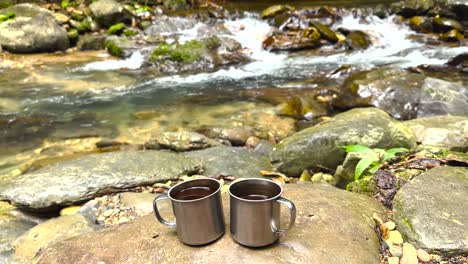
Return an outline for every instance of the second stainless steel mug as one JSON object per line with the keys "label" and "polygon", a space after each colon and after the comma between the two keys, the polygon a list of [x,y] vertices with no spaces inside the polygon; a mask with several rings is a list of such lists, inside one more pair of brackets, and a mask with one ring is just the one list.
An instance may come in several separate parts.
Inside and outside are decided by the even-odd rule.
{"label": "second stainless steel mug", "polygon": [[[273,243],[278,240],[279,234],[287,231],[292,228],[295,222],[296,212],[295,205],[290,201],[281,197],[283,190],[280,185],[272,181],[264,179],[246,179],[232,183],[229,188],[230,202],[230,228],[233,239],[237,242],[246,246],[255,247],[265,246]],[[283,204],[289,208],[290,212],[290,221],[288,229],[280,229],[280,204]]]}
{"label": "second stainless steel mug", "polygon": [[[214,241],[224,234],[225,230],[225,224],[221,199],[221,185],[217,180],[208,178],[202,178],[183,182],[172,187],[167,194],[163,194],[154,199],[153,205],[155,216],[161,223],[171,227],[176,228],[178,237],[183,243],[190,245],[202,245]],[[167,199],[171,199],[173,211],[175,218],[175,222],[170,222],[166,220],[161,216],[157,206],[158,202]]]}

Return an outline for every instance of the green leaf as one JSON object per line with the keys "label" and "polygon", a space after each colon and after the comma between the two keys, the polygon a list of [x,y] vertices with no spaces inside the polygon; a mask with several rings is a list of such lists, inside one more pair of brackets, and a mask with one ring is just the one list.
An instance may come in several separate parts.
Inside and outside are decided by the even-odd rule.
{"label": "green leaf", "polygon": [[61,6],[64,10],[67,6],[68,8],[69,2],[68,0],[67,0],[62,0],[61,2]]}
{"label": "green leaf", "polygon": [[368,170],[369,173],[373,174],[379,169],[381,165],[380,162],[376,162],[375,164],[374,162]]}
{"label": "green leaf", "polygon": [[10,19],[13,19],[15,17],[15,13],[13,12],[9,12],[5,14],[4,15],[0,14],[0,22],[2,22],[6,21]]}
{"label": "green leaf", "polygon": [[367,155],[362,158],[357,164],[355,170],[355,180],[359,180],[364,171],[374,162],[378,162],[379,160],[378,156],[374,154],[372,155]]}
{"label": "green leaf", "polygon": [[374,154],[374,151],[371,149],[365,146],[359,145],[349,145],[342,147],[344,148],[346,152],[350,153],[351,152],[355,152],[364,154],[368,155],[370,154]]}
{"label": "green leaf", "polygon": [[382,158],[382,162],[386,161],[395,157],[397,153],[406,152],[410,151],[409,150],[405,148],[393,148],[386,151],[385,152]]}

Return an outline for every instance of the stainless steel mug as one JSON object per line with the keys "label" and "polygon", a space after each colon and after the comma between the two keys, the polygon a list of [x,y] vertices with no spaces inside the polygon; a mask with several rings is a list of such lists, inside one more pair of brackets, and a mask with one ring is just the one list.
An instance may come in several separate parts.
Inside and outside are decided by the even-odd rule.
{"label": "stainless steel mug", "polygon": [[[223,235],[225,231],[225,225],[221,197],[221,184],[217,180],[208,178],[201,178],[180,183],[171,188],[166,194],[162,194],[155,198],[153,205],[155,215],[158,220],[163,224],[176,229],[179,240],[188,245],[202,245],[214,241]],[[160,214],[158,207],[158,202],[166,199],[171,200],[173,211],[175,218],[175,222],[171,222],[164,219]]]}
{"label": "stainless steel mug", "polygon": [[[228,189],[230,197],[230,229],[233,239],[237,242],[243,245],[253,247],[259,247],[271,244],[278,240],[280,233],[286,232],[292,228],[295,222],[296,214],[296,209],[294,204],[290,201],[281,197],[283,190],[280,185],[270,180],[262,179],[246,179],[232,183]],[[289,227],[286,229],[280,229],[280,204],[283,204],[289,208],[290,212],[290,218]]]}

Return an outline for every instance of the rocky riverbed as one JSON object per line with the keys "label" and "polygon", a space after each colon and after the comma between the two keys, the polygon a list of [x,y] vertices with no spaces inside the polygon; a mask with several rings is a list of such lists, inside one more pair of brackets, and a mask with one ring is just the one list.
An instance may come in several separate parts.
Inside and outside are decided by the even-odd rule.
{"label": "rocky riverbed", "polygon": [[[153,1],[117,1],[111,0],[20,3],[8,0],[0,0],[0,231],[0,263],[246,263],[452,263],[468,263],[468,217],[465,208],[468,203],[468,48],[467,44],[468,4],[462,1],[347,1],[299,1],[288,3],[277,1],[195,1],[175,0]],[[225,215],[229,212],[226,189],[233,180],[250,177],[269,178],[285,186],[284,196],[296,204],[298,212],[295,228],[268,247],[254,250],[236,244],[227,232],[219,241],[203,247],[191,247],[181,244],[173,231],[159,224],[152,214],[152,200],[175,184],[198,177],[211,177],[221,180]],[[163,215],[171,215],[170,204],[163,204]]]}

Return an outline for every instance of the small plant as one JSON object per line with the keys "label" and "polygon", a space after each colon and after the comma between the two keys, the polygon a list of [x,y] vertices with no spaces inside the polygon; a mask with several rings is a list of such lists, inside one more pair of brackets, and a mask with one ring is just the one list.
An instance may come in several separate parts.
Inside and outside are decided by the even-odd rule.
{"label": "small plant", "polygon": [[373,149],[365,146],[359,145],[348,145],[343,147],[348,154],[353,152],[362,154],[362,157],[356,166],[355,171],[355,180],[359,180],[364,172],[367,170],[370,173],[375,173],[381,166],[384,162],[391,159],[395,157],[397,153],[408,152],[408,149],[404,148],[394,148],[386,150],[377,148]]}
{"label": "small plant", "polygon": [[70,4],[68,0],[62,0],[61,3],[61,7],[64,9],[70,5],[68,4]]}

